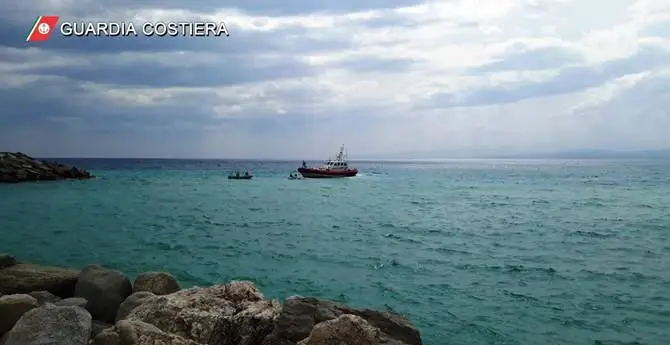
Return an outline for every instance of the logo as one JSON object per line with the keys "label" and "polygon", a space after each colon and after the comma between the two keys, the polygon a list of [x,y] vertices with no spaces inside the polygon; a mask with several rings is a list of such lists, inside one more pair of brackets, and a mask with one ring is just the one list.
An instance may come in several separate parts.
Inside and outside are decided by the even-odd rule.
{"label": "logo", "polygon": [[26,38],[26,42],[42,42],[48,40],[50,36],[56,26],[60,16],[39,16],[36,20]]}

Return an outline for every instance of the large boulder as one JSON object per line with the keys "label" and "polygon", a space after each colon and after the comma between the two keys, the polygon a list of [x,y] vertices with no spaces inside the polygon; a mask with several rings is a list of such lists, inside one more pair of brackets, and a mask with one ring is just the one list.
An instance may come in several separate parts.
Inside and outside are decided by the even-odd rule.
{"label": "large boulder", "polygon": [[271,332],[276,318],[280,315],[281,305],[275,300],[265,300],[253,283],[245,281],[234,281],[228,284],[202,288],[198,287],[187,289],[168,295],[150,298],[131,311],[125,320],[146,322],[154,325],[163,332],[172,333],[189,340],[204,344],[229,345],[255,345],[260,344],[267,334]]}
{"label": "large boulder", "polygon": [[137,321],[121,320],[114,327],[106,329],[97,335],[93,340],[91,345],[202,345],[208,343],[198,343],[175,334],[167,333],[148,323]]}
{"label": "large boulder", "polygon": [[25,294],[16,294],[12,295],[7,295],[0,297],[0,334],[2,334],[9,331],[21,317],[21,316],[32,309],[36,308],[40,305],[37,300],[29,295]]}
{"label": "large boulder", "polygon": [[264,345],[293,345],[309,336],[314,326],[320,323],[337,318],[342,315],[347,314],[359,316],[364,319],[372,326],[380,329],[382,341],[386,343],[413,345],[421,345],[422,343],[418,329],[402,316],[386,312],[364,309],[351,308],[341,304],[326,300],[312,297],[302,297],[296,296],[287,299],[284,303],[281,314],[276,320],[274,330],[265,340]]}
{"label": "large boulder", "polygon": [[366,320],[358,316],[348,314],[344,314],[334,319],[322,322],[314,326],[308,338],[301,341],[296,345],[329,345],[333,344],[344,345],[377,345],[381,344],[381,333],[379,329],[370,325]]}
{"label": "large boulder", "polygon": [[125,299],[121,304],[118,309],[115,320],[118,321],[126,318],[130,313],[130,312],[143,303],[149,298],[156,297],[153,293],[145,291],[140,291],[132,294]]}
{"label": "large boulder", "polygon": [[17,264],[16,258],[14,256],[7,254],[0,253],[0,269],[13,266]]}
{"label": "large boulder", "polygon": [[74,292],[75,285],[79,276],[80,271],[66,268],[45,266],[20,263],[0,270],[0,293],[7,295],[10,294],[29,293],[35,291],[47,291],[55,295],[65,298],[72,297]]}
{"label": "large boulder", "polygon": [[46,305],[31,310],[24,314],[9,333],[5,345],[87,345],[90,337],[92,316],[85,310],[79,307],[67,306],[56,306],[52,304],[44,304]]}
{"label": "large boulder", "polygon": [[132,287],[127,277],[120,271],[101,267],[96,265],[91,265],[84,269],[81,273],[75,287],[75,297],[82,297],[88,301],[87,308],[94,319],[109,322],[111,323],[115,321],[115,317],[120,304],[132,293]]}
{"label": "large boulder", "polygon": [[36,299],[40,305],[42,305],[46,303],[54,303],[60,301],[61,299],[60,297],[56,296],[51,293],[47,291],[34,291],[29,293],[29,295]]}
{"label": "large boulder", "polygon": [[146,291],[158,295],[165,295],[179,291],[181,288],[175,277],[168,273],[162,272],[147,272],[137,276],[133,286],[133,292]]}

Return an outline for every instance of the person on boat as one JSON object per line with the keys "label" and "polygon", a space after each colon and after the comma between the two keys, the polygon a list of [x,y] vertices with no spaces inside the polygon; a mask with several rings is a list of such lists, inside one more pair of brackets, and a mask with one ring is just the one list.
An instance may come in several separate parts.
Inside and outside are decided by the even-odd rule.
{"label": "person on boat", "polygon": [[302,167],[305,168],[307,167],[306,163],[303,159],[302,163]]}
{"label": "person on boat", "polygon": [[237,170],[235,176],[238,177],[240,176],[240,172],[238,171]]}
{"label": "person on boat", "polygon": [[249,176],[249,172],[247,171],[245,171],[245,176],[249,177],[247,176]]}

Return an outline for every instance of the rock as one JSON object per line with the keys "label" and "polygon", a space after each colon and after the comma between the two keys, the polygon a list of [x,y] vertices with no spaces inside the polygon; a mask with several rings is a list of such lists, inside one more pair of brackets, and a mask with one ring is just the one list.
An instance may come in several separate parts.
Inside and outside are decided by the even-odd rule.
{"label": "rock", "polygon": [[354,309],[338,303],[313,297],[293,297],[287,299],[283,305],[280,317],[276,319],[274,330],[265,340],[263,345],[292,345],[308,337],[313,327],[322,322],[334,319],[344,314],[349,314],[359,316],[366,320],[372,326],[380,329],[383,341],[388,343],[412,345],[422,345],[419,330],[404,317],[386,312],[363,309]]}
{"label": "rock", "polygon": [[85,170],[74,167],[70,167],[59,163],[42,161],[37,160],[22,153],[18,153],[0,152],[0,183],[14,183],[31,181],[50,180],[75,179],[85,179],[94,178],[94,176]]}
{"label": "rock", "polygon": [[102,331],[95,336],[89,344],[90,345],[121,345],[126,344],[122,340],[120,335],[116,328],[112,327],[113,328],[108,328]]}
{"label": "rock", "polygon": [[52,304],[45,304],[45,305],[31,310],[25,313],[10,332],[5,345],[87,345],[89,340],[91,329],[91,316],[87,311],[81,308],[72,306],[56,306]]}
{"label": "rock", "polygon": [[132,288],[129,280],[123,273],[117,270],[109,269],[95,265],[91,265],[81,272],[75,288],[75,297],[80,297],[84,298],[88,301],[87,308],[94,319],[110,322],[114,322],[119,305],[132,293]]}
{"label": "rock", "polygon": [[204,344],[229,345],[258,345],[272,330],[275,320],[280,313],[281,307],[277,301],[264,299],[253,283],[245,281],[235,281],[228,284],[202,288],[198,287],[182,290],[172,294],[150,298],[130,312],[125,320],[146,322],[155,326],[163,332],[172,333],[189,340]]}
{"label": "rock", "polygon": [[157,295],[165,295],[179,291],[181,288],[178,282],[171,274],[162,272],[147,272],[139,275],[135,280],[133,287],[133,292],[147,291]]}
{"label": "rock", "polygon": [[32,297],[36,299],[40,305],[42,305],[46,303],[54,303],[59,301],[62,299],[59,297],[54,295],[47,291],[34,291],[29,293]]}
{"label": "rock", "polygon": [[96,336],[90,345],[202,345],[208,343],[199,343],[174,334],[167,333],[148,323],[137,321],[121,320],[112,328],[107,329]]}
{"label": "rock", "polygon": [[139,291],[141,292],[136,292],[127,297],[121,304],[118,309],[115,320],[118,321],[126,318],[130,313],[133,310],[149,298],[157,296],[152,293],[145,291]]}
{"label": "rock", "polygon": [[92,322],[91,335],[91,339],[95,338],[95,337],[103,331],[114,326],[113,324],[98,320],[93,320]]}
{"label": "rock", "polygon": [[0,297],[0,334],[2,334],[9,331],[21,317],[24,314],[30,310],[39,306],[38,301],[30,295],[24,294],[15,294],[13,295],[7,295]]}
{"label": "rock", "polygon": [[72,297],[55,302],[54,304],[58,306],[75,306],[83,308],[86,308],[88,302],[85,298],[77,297]]}
{"label": "rock", "polygon": [[0,293],[5,294],[29,293],[35,291],[47,291],[57,296],[64,298],[73,297],[74,289],[80,271],[63,268],[19,263],[13,266],[0,270]]}
{"label": "rock", "polygon": [[312,330],[309,337],[297,343],[297,345],[330,345],[334,344],[341,345],[379,345],[381,342],[381,333],[379,329],[370,325],[366,320],[358,316],[348,314],[344,314],[334,319],[319,323]]}
{"label": "rock", "polygon": [[13,266],[17,264],[15,257],[8,254],[1,254],[0,252],[0,269]]}

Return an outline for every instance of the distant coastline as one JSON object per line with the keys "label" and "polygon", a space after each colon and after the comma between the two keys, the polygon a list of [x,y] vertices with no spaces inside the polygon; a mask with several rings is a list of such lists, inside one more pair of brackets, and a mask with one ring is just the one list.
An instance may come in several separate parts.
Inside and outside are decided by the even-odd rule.
{"label": "distant coastline", "polygon": [[[353,162],[408,162],[475,159],[670,159],[670,149],[665,150],[646,150],[628,151],[606,150],[583,150],[528,153],[500,153],[478,154],[455,151],[447,152],[428,151],[424,152],[408,152],[392,154],[363,154],[352,156],[349,160]],[[219,157],[68,157],[42,157],[38,159],[61,161],[86,160],[148,160],[165,161],[172,160],[229,161],[252,161],[275,162],[300,162],[304,160],[311,162],[322,162],[323,158],[308,157],[300,158],[293,157],[267,158]]]}

